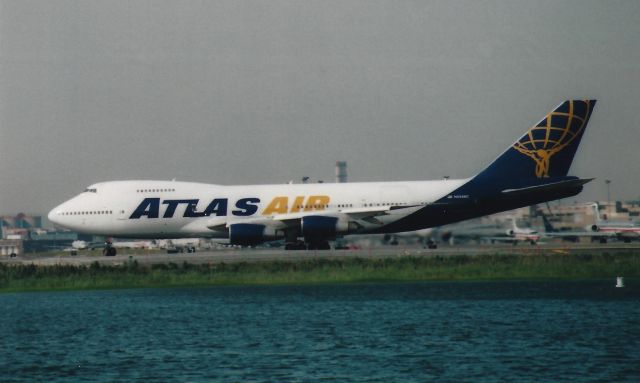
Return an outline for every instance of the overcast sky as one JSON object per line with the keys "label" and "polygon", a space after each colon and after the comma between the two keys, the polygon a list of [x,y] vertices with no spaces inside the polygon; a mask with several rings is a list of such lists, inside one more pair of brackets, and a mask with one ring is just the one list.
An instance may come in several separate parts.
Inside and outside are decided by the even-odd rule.
{"label": "overcast sky", "polygon": [[0,213],[13,214],[20,212],[43,214],[94,182],[123,179],[173,179],[224,184],[281,183],[307,176],[332,182],[335,160],[348,161],[349,181],[415,180],[473,176],[555,106],[569,98],[594,98],[599,100],[570,173],[595,178],[577,200],[606,199],[605,179],[611,179],[611,198],[638,199],[640,191],[640,1],[235,1],[0,1]]}

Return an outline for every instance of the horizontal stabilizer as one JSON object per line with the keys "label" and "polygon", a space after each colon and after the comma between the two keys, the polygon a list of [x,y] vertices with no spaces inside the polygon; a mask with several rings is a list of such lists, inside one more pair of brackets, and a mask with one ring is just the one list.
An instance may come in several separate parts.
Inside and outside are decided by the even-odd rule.
{"label": "horizontal stabilizer", "polygon": [[506,189],[501,191],[502,194],[511,197],[517,197],[523,195],[527,195],[531,193],[551,192],[565,189],[574,188],[580,187],[589,182],[593,180],[593,178],[589,179],[575,179],[539,185],[515,189]]}

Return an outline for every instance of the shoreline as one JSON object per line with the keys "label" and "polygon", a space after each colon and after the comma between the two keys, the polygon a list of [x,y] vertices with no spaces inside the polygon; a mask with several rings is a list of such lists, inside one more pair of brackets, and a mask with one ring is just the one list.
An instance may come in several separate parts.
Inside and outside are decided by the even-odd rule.
{"label": "shoreline", "polygon": [[438,281],[490,281],[581,280],[613,279],[617,276],[624,276],[628,281],[640,277],[640,253],[621,254],[511,255],[494,255],[433,257],[399,256],[380,258],[313,258],[301,260],[272,260],[268,261],[200,264],[170,262],[145,265],[133,260],[121,265],[103,265],[96,261],[88,265],[12,265],[0,264],[0,293],[40,291],[62,291],[111,289],[251,285],[296,285]]}

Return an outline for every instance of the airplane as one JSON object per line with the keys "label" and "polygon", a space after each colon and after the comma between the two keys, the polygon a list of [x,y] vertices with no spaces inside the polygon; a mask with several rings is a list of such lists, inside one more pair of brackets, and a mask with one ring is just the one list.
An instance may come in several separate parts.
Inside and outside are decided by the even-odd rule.
{"label": "airplane", "polygon": [[136,180],[103,182],[91,185],[78,195],[52,209],[47,216],[53,223],[77,232],[122,238],[142,238],[157,239],[193,237],[226,238],[231,245],[254,246],[273,240],[285,240],[287,250],[330,250],[329,241],[348,234],[382,234],[419,230],[576,195],[582,191],[583,185],[592,180],[568,176],[568,172],[597,100],[567,100],[550,112],[484,169],[471,178],[428,181],[250,185],[223,185],[173,181]]}
{"label": "airplane", "polygon": [[391,234],[385,234],[383,237],[383,241],[391,245],[397,245],[401,242],[408,244],[413,244],[417,243],[422,245],[424,248],[436,249],[438,244],[434,241],[433,236],[434,228],[427,228],[418,230],[405,232],[399,232]]}
{"label": "airplane", "polygon": [[508,217],[511,222],[511,228],[506,229],[498,223],[488,224],[464,225],[462,226],[444,227],[440,229],[442,239],[453,245],[456,240],[474,240],[480,242],[489,242],[493,243],[498,242],[511,243],[516,246],[519,242],[527,242],[533,245],[537,244],[541,237],[537,230],[529,228],[518,228],[515,217]]}
{"label": "airplane", "polygon": [[436,228],[436,234],[442,241],[447,242],[451,245],[473,241],[480,242],[484,240],[484,238],[493,237],[500,235],[506,235],[506,231],[499,223],[495,222],[486,223],[482,222],[464,222],[460,223],[455,223],[451,225],[446,225],[442,227]]}
{"label": "airplane", "polygon": [[518,227],[515,218],[511,217],[510,220],[512,224],[510,229],[506,231],[505,236],[499,236],[495,238],[488,238],[492,240],[512,243],[515,245],[519,242],[528,242],[532,245],[536,245],[541,237],[537,230],[530,228],[522,228]]}
{"label": "airplane", "polygon": [[70,245],[54,245],[44,246],[50,251],[57,251],[66,252],[72,255],[77,255],[79,250],[90,250],[104,248],[108,245],[103,241],[91,241],[77,240],[73,240]]}
{"label": "airplane", "polygon": [[602,234],[608,234],[621,241],[629,243],[633,240],[640,240],[640,226],[631,221],[613,221],[606,219],[601,219],[599,212],[599,208],[597,203],[593,204],[595,219],[595,223],[591,227],[592,231]]}
{"label": "airplane", "polygon": [[336,248],[343,249],[356,249],[383,246],[396,246],[401,244],[406,245],[414,245],[416,244],[433,249],[437,248],[437,244],[433,239],[433,228],[428,228],[414,231],[392,233],[380,234],[353,234],[336,242]]}
{"label": "airplane", "polygon": [[629,244],[632,240],[640,240],[640,226],[630,221],[612,221],[600,218],[598,203],[589,204],[594,210],[594,215],[595,219],[594,224],[587,226],[584,231],[561,231],[554,228],[544,213],[542,216],[546,229],[545,236],[559,238],[575,242],[581,237],[586,237],[604,244],[610,239],[615,239]]}
{"label": "airplane", "polygon": [[127,249],[154,249],[158,247],[154,241],[146,240],[123,241],[119,240],[120,241],[114,241],[110,242],[112,247]]}

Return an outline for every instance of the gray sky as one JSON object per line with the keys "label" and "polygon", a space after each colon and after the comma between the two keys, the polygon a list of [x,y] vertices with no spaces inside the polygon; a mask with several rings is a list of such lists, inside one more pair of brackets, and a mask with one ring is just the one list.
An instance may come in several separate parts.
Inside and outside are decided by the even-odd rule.
{"label": "gray sky", "polygon": [[333,181],[335,160],[348,160],[349,181],[413,180],[471,176],[484,167],[557,104],[568,98],[595,98],[599,101],[570,173],[598,179],[586,187],[578,200],[606,199],[605,179],[611,179],[611,197],[629,199],[640,197],[640,111],[640,1],[236,1],[0,1],[0,213],[44,213],[94,182],[121,179],[173,179],[225,184],[279,183],[305,176]]}

